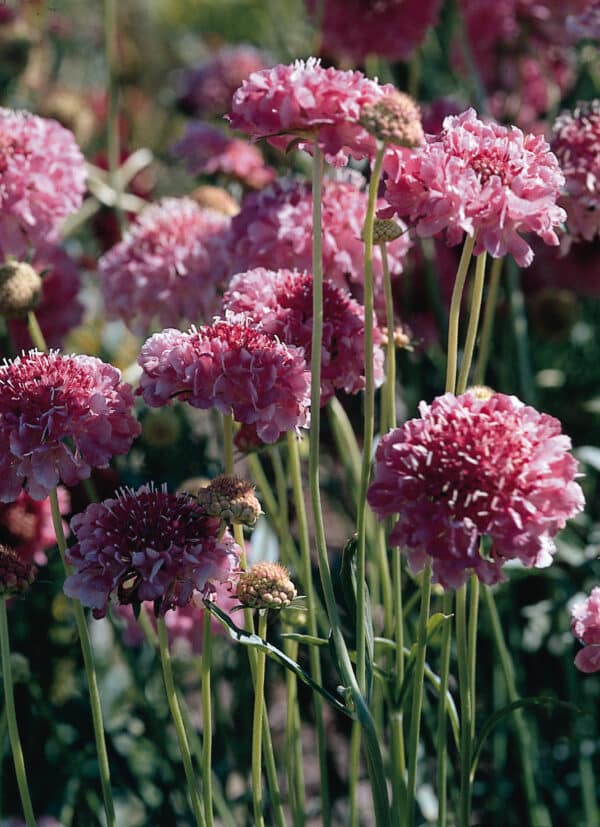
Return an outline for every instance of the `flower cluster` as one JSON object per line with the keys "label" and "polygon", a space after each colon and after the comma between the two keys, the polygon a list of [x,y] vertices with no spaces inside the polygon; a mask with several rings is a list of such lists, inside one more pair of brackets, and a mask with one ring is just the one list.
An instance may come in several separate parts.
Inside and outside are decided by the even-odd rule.
{"label": "flower cluster", "polygon": [[273,443],[285,432],[307,425],[309,417],[309,372],[301,349],[285,345],[249,324],[232,317],[185,333],[171,329],[155,334],[143,346],[138,360],[143,370],[139,391],[148,405],[159,408],[176,397],[198,408],[216,408],[225,414],[232,414],[237,421],[253,426],[259,439],[266,443]]}
{"label": "flower cluster", "polygon": [[528,567],[549,565],[554,548],[552,537],[583,507],[583,494],[575,479],[578,464],[568,452],[571,440],[562,434],[559,421],[535,410],[511,396],[497,393],[484,399],[471,391],[457,397],[447,393],[430,404],[420,403],[420,418],[409,421],[383,438],[377,447],[375,477],[367,496],[372,509],[382,518],[401,514],[390,539],[407,554],[412,572],[420,571],[430,559],[435,580],[445,587],[460,586],[471,571],[488,584],[503,579],[502,566],[505,561],[516,558]]}
{"label": "flower cluster", "polygon": [[574,636],[584,644],[584,648],[577,653],[575,663],[578,669],[585,673],[590,673],[600,671],[600,587],[595,587],[588,598],[573,605],[571,612],[572,620],[571,628]]}
{"label": "flower cluster", "polygon": [[194,122],[187,125],[185,134],[172,148],[173,153],[186,161],[187,168],[193,174],[209,174],[219,173],[232,177],[251,188],[260,189],[273,181],[275,177],[275,170],[265,164],[261,152],[253,145],[245,141],[225,134],[222,130],[202,122]]}
{"label": "flower cluster", "polygon": [[[231,311],[245,315],[268,333],[289,344],[303,347],[307,363],[311,357],[313,283],[312,274],[295,271],[258,268],[234,276],[224,297],[224,306]],[[335,393],[338,388],[350,393],[356,393],[364,388],[364,308],[351,298],[348,292],[326,281],[323,286],[323,332],[321,386],[321,405],[325,404]],[[380,347],[381,334],[375,322],[373,359],[376,385],[383,382],[383,352]]]}
{"label": "flower cluster", "polygon": [[447,117],[439,136],[429,136],[423,146],[411,152],[401,149],[391,153],[386,162],[387,175],[385,197],[394,212],[414,223],[419,236],[433,236],[445,230],[449,245],[458,244],[466,233],[476,238],[475,253],[488,252],[497,258],[510,252],[520,266],[528,266],[534,257],[531,248],[520,234],[530,232],[537,234],[547,244],[558,245],[559,241],[554,228],[563,222],[566,214],[556,203],[564,179],[557,161],[543,137],[524,134],[521,130],[479,120],[474,110],[470,109],[460,115]]}
{"label": "flower cluster", "polygon": [[219,304],[217,292],[221,285],[225,270],[224,259],[223,236],[228,226],[228,219],[220,213],[202,209],[193,200],[168,198],[146,209],[128,231],[123,240],[101,257],[98,266],[107,311],[113,318],[121,318],[138,333],[144,333],[156,317],[163,326],[179,325],[184,321],[208,320],[217,312]]}
{"label": "flower cluster", "polygon": [[29,248],[55,239],[60,224],[64,218],[78,210],[81,205],[85,186],[86,173],[84,160],[71,132],[55,121],[23,112],[0,108],[0,170],[2,177],[0,189],[0,257],[5,258],[8,254],[20,259],[25,258]]}
{"label": "flower cluster", "polygon": [[361,109],[364,105],[373,103],[394,89],[391,85],[382,86],[357,71],[341,71],[331,67],[326,70],[315,57],[288,65],[278,65],[273,68],[253,73],[233,96],[231,111],[228,117],[231,127],[255,138],[266,138],[273,145],[285,151],[294,140],[300,138],[299,147],[311,152],[315,140],[324,153],[326,160],[336,166],[344,166],[350,157],[357,160],[374,155],[375,140],[359,123]]}
{"label": "flower cluster", "polygon": [[44,499],[60,480],[70,486],[90,476],[92,467],[104,467],[113,455],[126,453],[141,429],[132,414],[133,394],[130,386],[121,382],[119,370],[96,358],[84,356],[63,356],[56,352],[44,353],[32,350],[0,366],[0,502],[16,501],[23,484],[34,499]]}
{"label": "flower cluster", "polygon": [[209,580],[226,581],[236,565],[241,551],[227,531],[219,538],[219,521],[210,517],[194,499],[184,494],[171,494],[164,490],[156,490],[151,486],[142,486],[136,491],[124,490],[114,498],[91,504],[71,521],[71,529],[77,541],[68,551],[68,560],[75,570],[65,581],[64,590],[66,594],[93,608],[94,617],[104,617],[112,594],[120,604],[158,601],[160,615],[176,606],[188,606],[195,591],[204,592],[209,586]]}
{"label": "flower cluster", "polygon": [[[14,549],[20,559],[34,562],[38,565],[44,565],[48,562],[45,551],[56,543],[49,499],[35,500],[22,490],[14,502],[0,504],[0,543]],[[57,490],[60,513],[65,515],[70,509],[70,494],[60,485]],[[68,525],[63,521],[63,532],[68,536]]]}

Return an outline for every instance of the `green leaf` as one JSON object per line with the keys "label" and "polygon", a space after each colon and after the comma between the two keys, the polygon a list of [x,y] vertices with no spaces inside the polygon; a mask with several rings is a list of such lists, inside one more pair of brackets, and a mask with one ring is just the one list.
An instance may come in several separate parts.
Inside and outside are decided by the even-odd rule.
{"label": "green leaf", "polygon": [[302,644],[321,646],[328,646],[329,642],[327,639],[314,636],[308,634],[294,633],[282,633],[281,638],[295,641]]}

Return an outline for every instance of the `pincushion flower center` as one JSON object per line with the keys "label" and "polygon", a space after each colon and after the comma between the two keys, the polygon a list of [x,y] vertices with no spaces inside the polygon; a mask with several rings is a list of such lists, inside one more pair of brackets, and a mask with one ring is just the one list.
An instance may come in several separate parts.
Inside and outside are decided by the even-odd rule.
{"label": "pincushion flower center", "polygon": [[492,149],[488,150],[484,150],[473,155],[468,163],[478,176],[482,184],[485,185],[492,176],[498,176],[504,185],[509,185],[513,178],[517,175],[520,170],[511,162],[506,152],[498,149]]}

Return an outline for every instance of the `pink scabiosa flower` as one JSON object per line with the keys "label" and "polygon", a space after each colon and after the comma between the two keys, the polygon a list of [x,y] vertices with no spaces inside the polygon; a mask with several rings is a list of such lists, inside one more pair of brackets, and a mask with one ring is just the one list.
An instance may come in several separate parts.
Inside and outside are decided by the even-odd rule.
{"label": "pink scabiosa flower", "polygon": [[90,476],[92,467],[105,467],[112,456],[127,453],[133,440],[140,432],[140,426],[132,415],[133,393],[130,386],[121,382],[120,371],[96,358],[84,356],[64,356],[55,351],[44,353],[32,350],[0,366],[0,502],[11,502],[16,500],[23,485],[34,499],[45,499],[60,480],[67,485],[73,485]]}
{"label": "pink scabiosa flower", "polygon": [[[14,549],[19,558],[41,565],[47,564],[46,550],[54,545],[56,541],[49,499],[35,500],[22,490],[14,502],[0,505],[0,543]],[[65,515],[70,510],[70,497],[68,492],[60,485],[57,490],[60,512]],[[63,520],[63,530],[67,537],[69,532],[67,524]]]}
{"label": "pink scabiosa flower", "polygon": [[86,173],[84,159],[71,132],[54,120],[42,118],[26,112],[0,108],[0,254],[2,258],[10,255],[22,260],[30,248],[55,240],[62,220],[80,208],[85,188]]}
{"label": "pink scabiosa flower", "polygon": [[[419,408],[421,416],[388,433],[378,444],[374,480],[368,492],[368,501],[379,518],[401,515],[389,539],[407,555],[411,570],[418,573],[430,559],[435,580],[446,588],[460,586],[472,571],[487,584],[503,580],[502,564],[516,558],[528,567],[549,565],[554,548],[552,537],[583,507],[583,493],[575,480],[578,464],[568,452],[571,443],[556,419],[540,413],[511,396],[495,393],[486,398],[470,391],[457,397],[449,393]],[[485,549],[480,553],[480,539]]]}
{"label": "pink scabiosa flower", "polygon": [[571,628],[573,635],[585,645],[577,654],[575,658],[575,664],[579,670],[585,673],[591,673],[600,671],[600,587],[595,587],[588,598],[574,604],[571,610],[572,621]]}
{"label": "pink scabiosa flower", "polygon": [[[325,0],[320,27],[321,31],[321,50],[324,54],[362,65],[368,55],[377,55],[393,61],[407,60],[424,39],[428,29],[436,24],[442,0],[379,0],[375,3],[370,0]],[[319,4],[315,0],[308,0],[307,5],[312,13]]]}
{"label": "pink scabiosa flower", "polygon": [[148,600],[157,602],[160,615],[176,606],[187,606],[195,591],[203,592],[210,589],[209,580],[225,581],[229,578],[239,558],[240,549],[227,531],[219,538],[220,521],[207,516],[203,508],[192,498],[184,494],[169,494],[165,488],[158,490],[151,486],[142,486],[137,491],[123,490],[114,498],[89,505],[83,513],[75,516],[71,522],[71,529],[77,541],[68,551],[67,558],[75,570],[65,581],[64,592],[92,608],[95,618],[104,617],[112,594],[120,604],[139,603]]}
{"label": "pink scabiosa flower", "polygon": [[[240,213],[232,219],[227,245],[230,255],[230,274],[258,268],[311,271],[312,264],[312,190],[309,182],[292,179],[280,179],[259,193],[250,193],[244,198]],[[361,300],[364,280],[364,246],[362,232],[367,209],[367,195],[362,186],[362,175],[345,175],[344,180],[326,179],[323,185],[322,210],[323,244],[323,266],[325,279],[338,287],[348,289]],[[388,260],[392,279],[398,278],[403,269],[404,260],[411,245],[407,232],[387,245]],[[376,303],[383,306],[383,273],[379,246],[373,250]]]}
{"label": "pink scabiosa flower", "polygon": [[371,104],[393,91],[392,85],[381,86],[358,71],[341,71],[332,67],[325,69],[316,58],[310,58],[306,61],[299,60],[290,65],[278,65],[273,68],[253,73],[235,93],[228,119],[232,128],[256,138],[265,138],[274,146],[285,151],[291,143],[300,138],[299,147],[310,152],[316,140],[328,163],[343,167],[351,157],[357,160],[375,155],[375,140],[359,123],[361,108],[366,104]]}
{"label": "pink scabiosa flower", "polygon": [[562,202],[567,211],[567,221],[570,238],[575,241],[582,238],[588,241],[592,240],[600,231],[600,99],[589,102],[582,102],[571,112],[565,111],[557,119],[554,125],[551,143],[565,177],[565,196]]}
{"label": "pink scabiosa flower", "polygon": [[[44,245],[37,250],[32,262],[33,268],[43,275],[41,299],[35,310],[36,317],[48,346],[52,348],[61,347],[67,334],[82,321],[84,309],[78,298],[81,282],[79,267],[64,249],[56,245]],[[11,339],[17,351],[29,349],[33,344],[30,337],[26,322],[22,320],[11,320],[8,324]]]}
{"label": "pink scabiosa flower", "polygon": [[227,135],[221,130],[206,123],[196,122],[187,125],[185,134],[172,148],[172,153],[186,161],[187,169],[193,174],[208,174],[219,173],[236,179],[250,188],[260,189],[273,181],[276,173],[274,169],[266,165],[260,151],[253,145],[243,140]]}
{"label": "pink scabiosa flower", "polygon": [[226,320],[217,320],[212,325],[193,328],[187,333],[171,329],[155,334],[143,345],[138,361],[143,370],[138,391],[150,407],[161,407],[176,397],[197,408],[206,409],[213,407],[243,423],[252,426],[263,443],[274,443],[284,432],[308,425],[310,400],[309,395],[310,378],[302,349],[282,343],[243,320],[230,315]]}
{"label": "pink scabiosa flower", "polygon": [[120,318],[137,333],[144,334],[156,317],[163,326],[179,326],[184,320],[191,321],[209,319],[217,312],[219,305],[218,292],[224,275],[224,249],[222,240],[230,219],[219,213],[202,208],[189,198],[168,198],[146,209],[128,231],[123,240],[101,257],[98,267],[106,308],[111,317]]}
{"label": "pink scabiosa flower", "polygon": [[[313,318],[312,314],[313,274],[286,270],[269,270],[258,268],[234,276],[224,297],[224,307],[233,312],[243,314],[270,334],[289,344],[303,347],[306,360],[310,361]],[[364,308],[351,298],[347,292],[326,281],[323,286],[323,333],[321,387],[321,404],[325,405],[338,389],[354,394],[364,388]],[[381,348],[381,333],[375,322],[373,359],[376,385],[383,383],[383,352]]]}
{"label": "pink scabiosa flower", "polygon": [[546,244],[559,245],[555,229],[565,218],[565,211],[556,204],[564,179],[556,159],[543,137],[525,134],[516,127],[508,128],[495,123],[486,123],[478,119],[474,110],[470,109],[458,116],[447,116],[440,135],[428,136],[424,146],[409,152],[405,150],[390,151],[386,163],[387,174],[385,196],[392,209],[385,214],[395,213],[415,224],[419,236],[433,236],[444,231],[449,245],[461,243],[465,233],[476,237],[475,254],[487,251],[496,258],[511,253],[520,266],[528,266],[533,258],[533,252],[520,233],[535,232]]}
{"label": "pink scabiosa flower", "polygon": [[254,72],[267,68],[272,63],[265,54],[253,47],[245,44],[222,48],[201,64],[184,72],[181,84],[180,101],[186,111],[199,117],[208,118],[225,114],[230,107],[232,96],[245,79]]}

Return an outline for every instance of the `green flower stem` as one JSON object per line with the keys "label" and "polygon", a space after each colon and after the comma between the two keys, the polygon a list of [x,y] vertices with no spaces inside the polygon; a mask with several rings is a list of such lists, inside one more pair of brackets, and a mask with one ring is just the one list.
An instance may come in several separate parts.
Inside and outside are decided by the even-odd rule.
{"label": "green flower stem", "polygon": [[360,771],[361,728],[359,723],[355,721],[352,726],[349,753],[349,827],[359,827],[358,788],[358,783]]}
{"label": "green flower stem", "polygon": [[[96,747],[103,798],[108,827],[115,827],[116,823],[114,806],[111,789],[110,772],[104,732],[102,711],[92,650],[86,618],[82,604],[77,600],[72,600],[71,603],[74,613],[79,636],[88,686]],[[56,488],[50,492],[50,499],[52,518],[57,544],[66,574],[70,573],[66,558],[66,545]]]}
{"label": "green flower stem", "polygon": [[[524,791],[526,796],[530,827],[551,827],[552,822],[546,808],[538,801],[535,784],[535,779],[532,758],[532,742],[521,709],[516,709],[513,713],[512,719],[514,723],[518,746],[523,778]],[[513,703],[519,700],[519,694],[517,690],[512,658],[504,637],[499,615],[493,593],[490,587],[483,585],[483,595],[486,608],[489,617],[505,683],[509,702]]]}
{"label": "green flower stem", "polygon": [[[404,678],[404,628],[402,582],[402,559],[399,550],[394,550],[392,560],[394,620],[395,658],[395,695],[399,694]],[[405,778],[406,766],[403,719],[402,710],[391,710],[391,717],[390,721],[393,759],[392,764],[392,781],[394,793],[394,813],[399,821],[405,797]]]}
{"label": "green flower stem", "polygon": [[311,347],[311,417],[309,467],[309,484],[315,529],[315,540],[320,575],[325,603],[331,626],[331,637],[336,653],[342,680],[350,690],[358,718],[361,722],[372,788],[375,812],[378,827],[390,827],[389,805],[384,767],[377,734],[372,717],[358,686],[342,631],[329,564],[320,493],[319,470],[320,438],[320,391],[321,355],[323,328],[323,282],[321,212],[323,156],[316,142],[314,147],[312,192],[313,200],[313,325]]}
{"label": "green flower stem", "polygon": [[[263,801],[262,794],[262,740],[266,654],[259,649],[256,654],[256,666],[254,686],[255,697],[254,704],[252,738],[252,791],[254,818],[254,824],[258,827],[264,827]],[[259,610],[258,619],[258,634],[261,639],[266,640],[267,624],[267,610]]]}
{"label": "green flower stem", "polygon": [[466,235],[452,293],[449,316],[447,358],[446,381],[445,391],[455,393],[458,356],[458,343],[459,323],[462,295],[475,241],[474,237]]}
{"label": "green flower stem", "polygon": [[214,822],[213,813],[212,768],[212,709],[211,686],[211,651],[212,647],[211,616],[206,609],[203,614],[201,669],[202,710],[203,726],[202,771],[205,820],[207,827],[213,827]]}
{"label": "green flower stem", "polygon": [[[448,687],[451,647],[451,624],[447,621],[443,627],[442,633],[441,652],[439,672],[440,682],[439,689],[438,726],[436,747],[437,759],[437,769],[438,827],[446,827],[447,821],[447,729],[446,696]],[[442,604],[442,613],[447,616],[452,613],[453,605],[453,594],[450,590],[444,594]]]}
{"label": "green flower stem", "polygon": [[[310,635],[318,636],[317,614],[315,600],[315,591],[313,582],[310,540],[297,438],[293,432],[288,432],[287,439],[289,462],[300,544],[302,567],[302,580],[306,594],[307,624]],[[313,700],[320,774],[322,819],[323,827],[331,827],[331,810],[328,780],[327,747],[323,713],[323,702],[318,693],[313,693]],[[323,683],[319,648],[312,645],[309,649],[309,660],[312,678],[318,683]]]}
{"label": "green flower stem", "polygon": [[471,739],[474,740],[475,733],[476,713],[476,664],[477,642],[478,618],[480,586],[479,579],[474,573],[470,578],[470,597],[468,627],[469,682],[469,687],[471,695],[471,709],[472,713],[471,724]]}
{"label": "green flower stem", "polygon": [[483,321],[481,329],[478,360],[476,365],[474,379],[474,384],[479,385],[484,384],[486,371],[490,353],[495,314],[497,305],[501,272],[504,258],[494,258],[491,267],[489,285],[486,298]]}
{"label": "green flower stem", "polygon": [[8,626],[8,621],[5,597],[0,597],[0,651],[2,662],[2,671],[5,705],[9,736],[18,788],[24,815],[27,827],[37,827],[29,791],[23,753],[20,739],[15,709]]}
{"label": "green flower stem", "polygon": [[394,340],[395,321],[391,279],[389,267],[386,243],[380,243],[383,270],[384,288],[386,312],[386,321],[388,332],[388,339],[386,349],[386,379],[382,390],[383,400],[382,405],[386,415],[386,420],[382,428],[384,433],[396,426],[396,350]]}
{"label": "green flower stem", "polygon": [[465,583],[456,592],[456,634],[459,680],[460,707],[461,711],[460,724],[460,802],[458,824],[462,827],[469,827],[470,823],[471,793],[471,774],[472,722],[473,711],[472,706],[472,696],[470,688],[470,666],[467,627],[467,587]]}
{"label": "green flower stem", "polygon": [[171,664],[168,640],[168,634],[164,617],[158,617],[157,622],[160,656],[166,693],[169,707],[176,732],[185,773],[193,813],[197,827],[205,827],[205,821],[193,767],[189,745],[177,696]]}
{"label": "green flower stem", "polygon": [[27,318],[28,331],[34,347],[41,352],[48,352],[48,347],[34,312],[29,310]]}
{"label": "green flower stem", "polygon": [[463,355],[456,390],[457,394],[463,393],[466,389],[470,372],[477,334],[483,294],[483,290],[485,278],[485,267],[487,258],[487,254],[485,251],[476,257],[475,280],[472,293],[469,319]]}
{"label": "green flower stem", "polygon": [[[293,827],[305,827],[305,803],[302,750],[298,704],[297,677],[290,670],[286,670],[286,725],[285,729],[286,749],[286,766],[288,781],[288,791]],[[298,656],[298,642],[287,639],[284,643],[284,650],[289,657],[296,661]],[[291,631],[293,627],[288,627]]]}
{"label": "green flower stem", "polygon": [[427,625],[429,613],[431,590],[431,565],[429,561],[422,572],[421,597],[421,604],[418,624],[417,639],[417,647],[412,688],[411,718],[407,753],[408,767],[406,821],[408,827],[413,827],[415,820],[416,790],[416,781],[420,727],[424,688],[424,676],[427,636]]}

